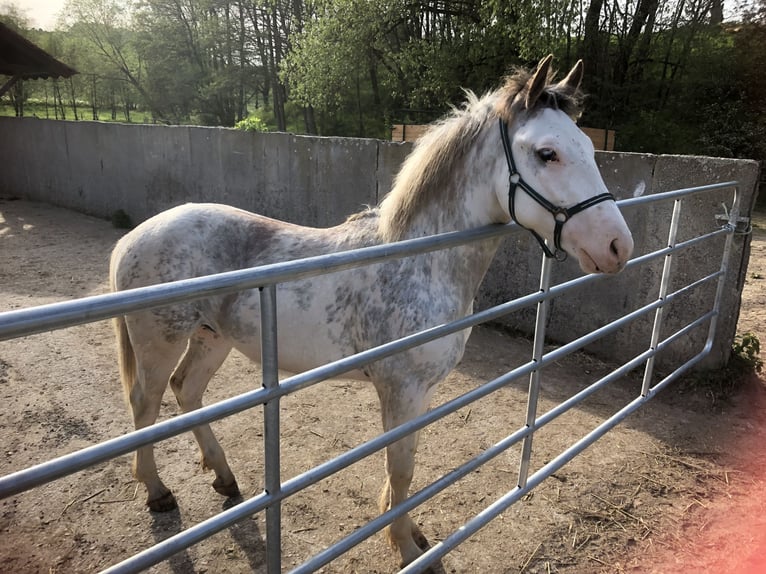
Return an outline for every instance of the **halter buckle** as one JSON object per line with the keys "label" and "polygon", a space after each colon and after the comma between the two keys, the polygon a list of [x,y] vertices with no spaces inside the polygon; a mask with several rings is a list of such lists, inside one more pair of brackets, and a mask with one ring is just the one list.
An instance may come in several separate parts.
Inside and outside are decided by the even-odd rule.
{"label": "halter buckle", "polygon": [[555,220],[561,223],[565,223],[570,218],[570,214],[568,208],[559,207],[551,212]]}

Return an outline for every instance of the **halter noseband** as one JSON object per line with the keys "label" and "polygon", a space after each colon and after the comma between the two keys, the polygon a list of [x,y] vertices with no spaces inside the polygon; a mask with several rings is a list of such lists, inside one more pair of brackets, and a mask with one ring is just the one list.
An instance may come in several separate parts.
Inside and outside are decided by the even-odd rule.
{"label": "halter noseband", "polygon": [[[574,215],[590,207],[607,200],[616,200],[611,193],[602,193],[589,198],[571,207],[567,208],[556,206],[540,194],[524,181],[516,167],[508,134],[508,125],[503,119],[499,119],[501,137],[509,169],[509,188],[508,203],[510,216],[515,223],[531,232],[542,248],[546,256],[561,261],[566,260],[567,254],[561,247],[561,235],[564,223]],[[516,217],[514,204],[516,190],[519,186],[534,200],[553,215],[555,223],[554,234],[554,252],[547,246],[543,237],[534,230],[521,225]]]}

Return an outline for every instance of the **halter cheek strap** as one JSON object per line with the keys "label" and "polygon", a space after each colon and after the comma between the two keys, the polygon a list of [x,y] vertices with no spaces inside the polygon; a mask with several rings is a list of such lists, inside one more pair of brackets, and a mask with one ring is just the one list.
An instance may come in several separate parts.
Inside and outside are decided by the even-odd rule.
{"label": "halter cheek strap", "polygon": [[[508,204],[510,216],[515,223],[531,232],[540,245],[547,257],[563,261],[567,256],[561,245],[561,236],[564,224],[574,215],[590,207],[607,200],[616,200],[611,193],[604,193],[596,195],[568,208],[556,206],[524,181],[516,166],[513,156],[511,145],[508,134],[508,127],[506,122],[500,118],[499,123],[501,137],[509,169],[509,185]],[[518,188],[523,190],[540,205],[553,215],[555,224],[554,229],[554,242],[555,252],[552,252],[541,235],[534,230],[523,225],[517,220],[515,212],[515,195]]]}

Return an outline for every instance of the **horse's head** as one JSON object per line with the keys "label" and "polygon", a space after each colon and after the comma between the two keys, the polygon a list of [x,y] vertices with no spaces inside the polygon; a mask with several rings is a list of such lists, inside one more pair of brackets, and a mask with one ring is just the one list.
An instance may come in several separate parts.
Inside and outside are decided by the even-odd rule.
{"label": "horse's head", "polygon": [[633,248],[632,236],[613,198],[608,192],[596,164],[594,148],[590,140],[575,124],[582,98],[579,88],[582,77],[582,62],[578,62],[564,79],[555,84],[549,83],[551,55],[542,60],[533,74],[517,74],[500,90],[496,108],[500,120],[499,135],[506,152],[510,181],[508,186],[503,186],[501,202],[508,209],[508,216],[533,232],[539,240],[546,239],[550,245],[577,258],[583,272],[619,273],[631,255]]}

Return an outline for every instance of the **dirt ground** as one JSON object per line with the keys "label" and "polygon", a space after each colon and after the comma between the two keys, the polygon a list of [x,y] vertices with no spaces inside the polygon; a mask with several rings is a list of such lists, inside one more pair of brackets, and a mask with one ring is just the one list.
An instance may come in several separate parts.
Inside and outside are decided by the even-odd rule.
{"label": "dirt ground", "polygon": [[[610,433],[444,559],[444,572],[481,573],[762,572],[766,559],[766,381],[752,375],[724,399],[713,385],[682,383],[670,389]],[[180,501],[177,512],[156,515],[145,510],[143,490],[131,479],[127,455],[0,502],[0,573],[96,572],[231,505],[211,489],[211,474],[201,471],[193,438],[186,434],[158,445],[159,470]],[[0,474],[5,474],[132,430],[119,386],[110,325],[105,321],[0,343]],[[0,312],[105,292],[109,252],[121,233],[105,221],[41,204],[0,199]],[[282,403],[284,480],[379,433],[378,403],[372,387],[337,379],[287,397]],[[283,511],[283,564],[287,570],[375,516],[377,495],[383,479],[383,457],[381,452],[286,501]],[[525,418],[526,382],[520,381],[423,431],[414,486],[417,490],[519,427]],[[515,485],[519,453],[516,447],[417,510],[414,517],[432,542],[441,539]],[[153,568],[152,572],[178,574],[264,572],[264,525],[260,516],[249,519]],[[480,327],[470,339],[465,359],[439,390],[434,402],[441,403],[527,360],[531,349],[528,340]],[[602,391],[536,435],[533,471],[633,398],[641,385],[637,374]],[[257,409],[214,424],[245,497],[263,490],[261,414]],[[757,222],[739,329],[766,337],[766,215]],[[544,371],[540,413],[608,371],[608,365],[579,354]],[[388,573],[397,570],[397,559],[378,534],[321,571],[330,572]],[[207,403],[259,386],[259,367],[233,354],[211,383]],[[162,418],[178,414],[173,397],[166,394]]]}

